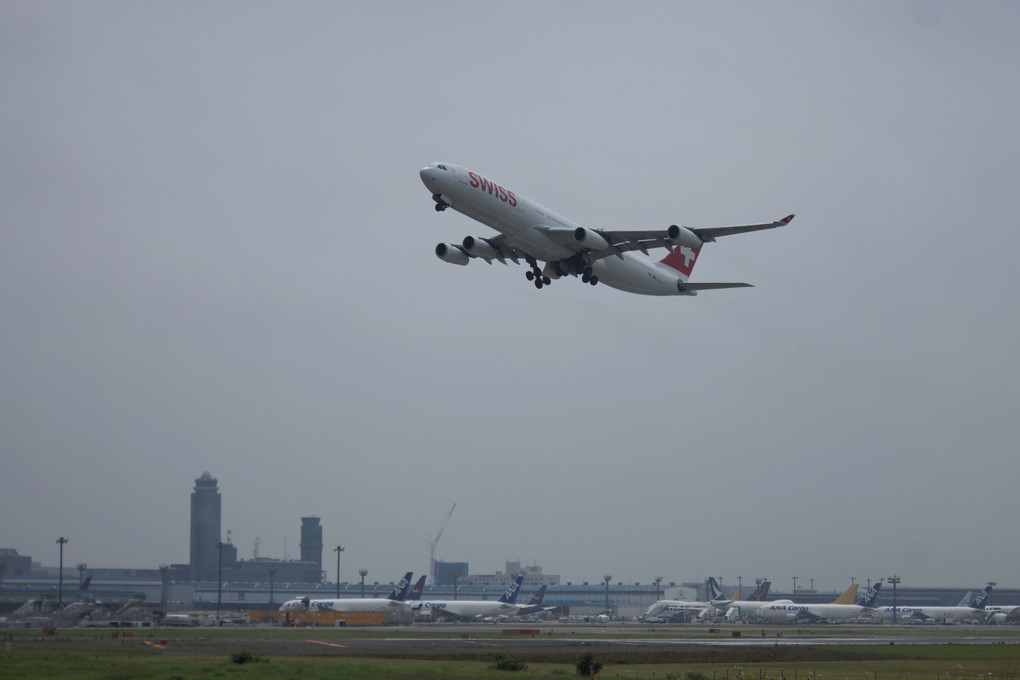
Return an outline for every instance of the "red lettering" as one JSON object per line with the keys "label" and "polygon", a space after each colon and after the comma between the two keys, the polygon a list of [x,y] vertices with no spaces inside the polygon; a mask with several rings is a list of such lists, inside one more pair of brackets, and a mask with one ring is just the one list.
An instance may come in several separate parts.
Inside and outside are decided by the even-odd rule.
{"label": "red lettering", "polygon": [[501,201],[507,202],[508,198],[506,189],[501,186],[498,186],[498,195]]}
{"label": "red lettering", "polygon": [[508,199],[509,205],[513,206],[514,208],[517,204],[517,199],[513,192],[512,191],[508,191]]}
{"label": "red lettering", "polygon": [[478,188],[479,184],[479,177],[473,172],[469,172],[470,186],[474,188]]}
{"label": "red lettering", "polygon": [[481,176],[481,185],[480,187],[482,191],[487,191],[491,196],[493,189],[493,184],[487,179]]}

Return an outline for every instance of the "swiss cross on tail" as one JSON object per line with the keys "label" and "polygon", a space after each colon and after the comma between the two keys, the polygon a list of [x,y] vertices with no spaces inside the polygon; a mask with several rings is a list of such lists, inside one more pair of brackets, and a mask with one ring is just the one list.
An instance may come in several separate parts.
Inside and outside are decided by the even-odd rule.
{"label": "swiss cross on tail", "polygon": [[675,247],[665,258],[663,258],[660,262],[680,272],[686,277],[690,276],[697,258],[702,248],[692,248],[685,246]]}

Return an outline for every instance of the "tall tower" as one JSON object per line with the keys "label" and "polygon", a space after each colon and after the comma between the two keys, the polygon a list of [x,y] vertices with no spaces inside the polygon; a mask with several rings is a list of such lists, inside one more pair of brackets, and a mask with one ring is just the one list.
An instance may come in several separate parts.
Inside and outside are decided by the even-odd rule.
{"label": "tall tower", "polygon": [[302,522],[300,541],[300,561],[316,563],[320,573],[322,569],[322,557],[323,545],[322,530],[319,517],[310,516],[301,518]]}
{"label": "tall tower", "polygon": [[194,490],[191,496],[190,576],[192,581],[216,581],[218,577],[218,552],[217,545],[220,541],[221,513],[221,496],[218,490],[217,482],[207,470],[195,482]]}

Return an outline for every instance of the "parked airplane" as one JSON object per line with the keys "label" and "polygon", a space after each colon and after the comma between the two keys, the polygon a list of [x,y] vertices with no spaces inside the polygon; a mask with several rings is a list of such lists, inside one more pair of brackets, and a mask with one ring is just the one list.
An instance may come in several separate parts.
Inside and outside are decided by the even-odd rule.
{"label": "parked airplane", "polygon": [[556,607],[544,606],[543,601],[547,589],[547,585],[543,584],[540,588],[531,598],[528,603],[519,606],[517,616],[524,616],[549,611]]}
{"label": "parked airplane", "polygon": [[756,589],[747,600],[741,600],[735,595],[733,600],[728,606],[725,612],[725,619],[732,621],[752,614],[762,607],[772,604],[792,604],[792,600],[778,600],[770,602],[765,600],[771,585],[771,581],[767,579],[758,579]]}
{"label": "parked airplane", "polygon": [[[472,259],[525,262],[530,266],[525,277],[539,289],[564,276],[579,276],[584,283],[595,285],[600,282],[626,292],[648,295],[696,295],[698,291],[751,286],[746,283],[692,283],[688,280],[703,245],[722,236],[786,226],[795,215],[770,223],[726,227],[690,228],[676,225],[656,230],[602,230],[583,227],[464,167],[447,163],[434,163],[420,170],[420,178],[433,196],[436,212],[451,208],[498,231],[498,236],[488,238],[467,236],[460,245],[440,243],[435,250],[437,256],[449,263],[465,265]],[[649,247],[670,250],[658,263],[638,257],[634,250],[648,255]]]}
{"label": "parked airplane", "polygon": [[708,582],[708,589],[709,601],[661,600],[654,603],[647,609],[644,615],[645,620],[680,618],[687,620],[694,618],[704,619],[714,617],[719,611],[728,607],[734,600],[724,599],[723,592],[714,577],[709,577]]}
{"label": "parked airplane", "polygon": [[422,600],[414,609],[437,615],[464,618],[493,617],[501,615],[509,616],[517,614],[520,607],[515,604],[518,592],[524,579],[523,575],[518,575],[498,600]]}
{"label": "parked airplane", "polygon": [[283,611],[294,610],[328,610],[346,612],[389,611],[404,609],[409,605],[405,602],[413,572],[407,572],[386,598],[342,598],[318,599],[312,600],[307,597],[290,600],[282,604],[279,609]]}
{"label": "parked airplane", "polygon": [[[902,621],[953,623],[971,620],[982,620],[988,615],[985,608],[993,587],[989,585],[975,597],[968,606],[921,606],[895,607],[895,618]],[[874,612],[873,616],[880,620],[892,620],[894,616],[894,607],[889,606],[880,608]]]}
{"label": "parked airplane", "polygon": [[857,591],[860,584],[854,583],[839,597],[831,603],[824,604],[796,603],[782,603],[774,602],[764,607],[759,608],[754,614],[757,619],[777,621],[817,620],[859,617],[870,611],[859,605],[854,604]]}

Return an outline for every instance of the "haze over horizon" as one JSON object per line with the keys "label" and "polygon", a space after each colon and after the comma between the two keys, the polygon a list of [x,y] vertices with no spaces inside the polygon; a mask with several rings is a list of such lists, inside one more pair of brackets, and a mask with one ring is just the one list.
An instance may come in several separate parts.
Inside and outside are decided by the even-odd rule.
{"label": "haze over horizon", "polygon": [[[219,479],[224,521],[241,556],[297,556],[301,515],[320,516],[326,546],[344,545],[342,581],[364,568],[380,583],[427,570],[429,541],[457,502],[436,556],[490,574],[515,558],[571,581],[651,582],[768,577],[785,590],[793,574],[823,590],[898,573],[904,585],[978,588],[991,579],[1008,589],[1020,547],[1006,532],[1020,471],[1015,425],[1020,379],[1016,207],[1020,173],[1019,4],[917,1],[536,4],[304,2],[135,3],[103,0],[89,3],[9,1],[0,6],[0,216],[0,545],[55,566],[58,536],[66,536],[65,564],[142,568],[189,559],[189,493],[203,470]],[[493,232],[452,211],[437,214],[417,171],[435,160],[463,164],[583,225],[624,229],[745,224],[798,215],[787,228],[720,239],[704,247],[691,281],[748,281],[756,288],[705,292],[694,298],[647,298],[565,279],[537,292],[517,266],[452,266],[435,258],[434,245]]]}

